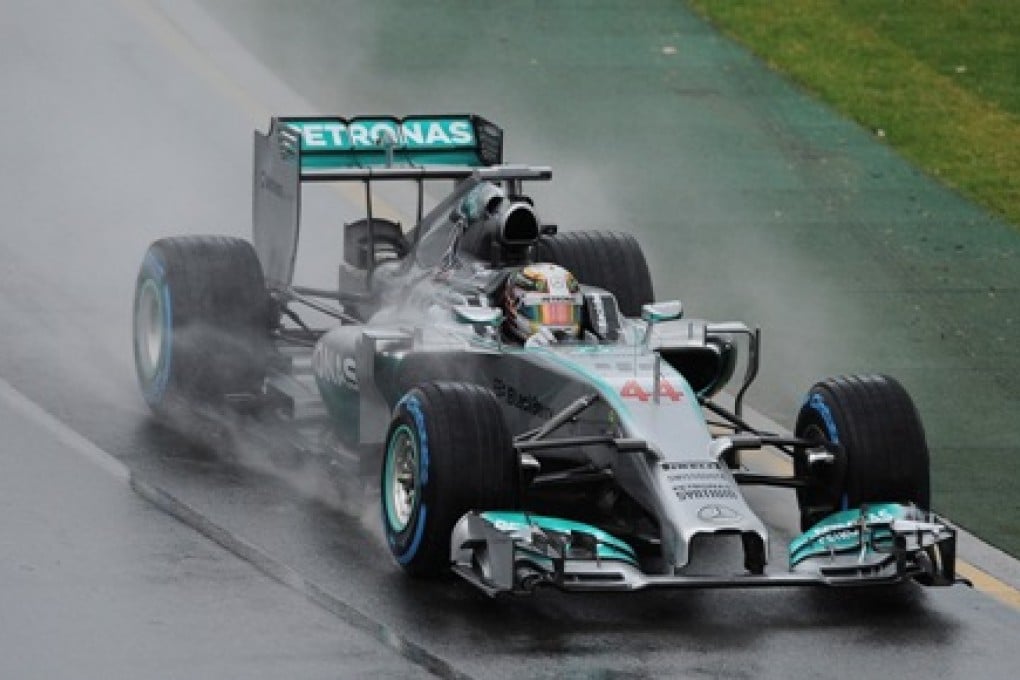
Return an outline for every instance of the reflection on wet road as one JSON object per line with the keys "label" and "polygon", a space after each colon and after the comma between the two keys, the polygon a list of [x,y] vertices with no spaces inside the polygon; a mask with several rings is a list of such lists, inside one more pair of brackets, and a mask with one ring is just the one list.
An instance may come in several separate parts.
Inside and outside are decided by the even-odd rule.
{"label": "reflection on wet road", "polygon": [[[1017,613],[962,587],[926,591],[912,585],[876,590],[651,591],[624,595],[568,595],[546,590],[529,597],[491,600],[455,579],[427,583],[407,578],[398,570],[381,540],[375,504],[358,514],[340,510],[335,496],[308,497],[294,492],[309,485],[303,475],[296,473],[287,481],[201,456],[182,455],[137,461],[139,478],[155,480],[182,502],[229,533],[260,547],[270,559],[289,565],[344,608],[381,622],[392,632],[416,643],[457,671],[478,677],[687,677],[703,673],[710,677],[791,677],[809,669],[820,677],[877,676],[892,665],[902,675],[1010,677],[1015,660],[1009,642]],[[770,521],[780,499],[765,491],[757,499]]]}

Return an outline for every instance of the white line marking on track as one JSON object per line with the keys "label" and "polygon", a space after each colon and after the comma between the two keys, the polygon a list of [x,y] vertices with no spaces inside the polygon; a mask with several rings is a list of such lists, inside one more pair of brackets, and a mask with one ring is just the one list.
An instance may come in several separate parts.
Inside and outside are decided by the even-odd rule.
{"label": "white line marking on track", "polygon": [[18,414],[53,435],[57,440],[127,485],[142,498],[231,552],[274,580],[294,590],[355,628],[367,633],[401,656],[440,677],[458,679],[470,677],[439,657],[402,636],[385,624],[373,619],[304,577],[286,564],[276,560],[257,546],[221,527],[176,499],[164,490],[134,477],[128,467],[113,455],[97,446],[24,395],[4,379],[0,377],[0,401]]}
{"label": "white line marking on track", "polygon": [[131,476],[127,466],[113,455],[100,448],[49,413],[6,381],[0,377],[0,400],[22,416],[54,435],[59,441],[120,480],[127,482]]}

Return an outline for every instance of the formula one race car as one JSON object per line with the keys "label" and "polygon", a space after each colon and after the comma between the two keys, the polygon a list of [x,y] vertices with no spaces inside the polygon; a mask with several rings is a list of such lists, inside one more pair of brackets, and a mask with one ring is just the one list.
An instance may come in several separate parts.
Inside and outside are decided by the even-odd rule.
{"label": "formula one race car", "polygon": [[[933,586],[955,582],[955,530],[930,511],[928,448],[917,411],[899,382],[877,375],[832,378],[811,387],[790,437],[755,429],[742,416],[744,396],[758,371],[760,332],[740,323],[683,318],[680,301],[655,302],[646,260],[633,236],[613,232],[563,231],[542,223],[523,185],[552,178],[550,168],[502,164],[502,129],[476,115],[394,117],[279,117],[255,137],[253,241],[221,237],[171,237],[151,244],[140,269],[134,307],[134,345],[138,378],[147,403],[160,417],[222,409],[245,413],[250,420],[283,419],[300,431],[318,430],[311,452],[341,471],[352,458],[381,472],[381,512],[386,540],[402,569],[414,574],[455,573],[492,595],[550,585],[566,590],[631,590],[646,587],[888,584],[912,579]],[[343,226],[343,253],[334,290],[294,285],[302,186],[315,182],[356,182],[364,187],[366,216]],[[769,530],[744,499],[742,484],[795,488],[803,533],[788,546],[788,568],[770,567]],[[379,216],[378,186],[402,180],[418,190],[412,228]],[[793,475],[751,473],[741,462],[741,452],[765,448],[781,451],[793,461]],[[727,544],[736,561],[709,573],[696,565],[699,552]],[[332,317],[326,329],[312,328],[297,308]],[[741,373],[728,397],[722,389]]]}

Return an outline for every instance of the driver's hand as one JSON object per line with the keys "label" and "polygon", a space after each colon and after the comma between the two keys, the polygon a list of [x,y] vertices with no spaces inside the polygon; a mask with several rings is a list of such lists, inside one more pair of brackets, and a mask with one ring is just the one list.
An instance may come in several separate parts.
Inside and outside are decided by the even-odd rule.
{"label": "driver's hand", "polygon": [[555,335],[549,328],[542,326],[532,335],[528,339],[525,344],[526,347],[544,347],[557,342]]}

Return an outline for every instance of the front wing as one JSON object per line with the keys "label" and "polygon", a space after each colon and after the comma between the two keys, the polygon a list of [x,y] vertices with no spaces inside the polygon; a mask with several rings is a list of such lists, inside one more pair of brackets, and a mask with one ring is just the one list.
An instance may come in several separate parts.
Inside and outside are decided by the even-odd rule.
{"label": "front wing", "polygon": [[862,507],[854,521],[833,521],[815,528],[794,542],[818,547],[799,556],[788,572],[753,574],[727,574],[716,576],[644,573],[634,552],[622,541],[588,525],[523,513],[469,512],[460,519],[452,532],[451,557],[453,571],[491,596],[507,593],[527,593],[540,586],[551,586],[566,591],[632,591],[647,588],[717,588],[814,585],[849,586],[893,584],[912,579],[926,585],[950,585],[956,582],[955,569],[956,531],[938,517],[917,512],[901,512],[899,517],[878,516]]}

